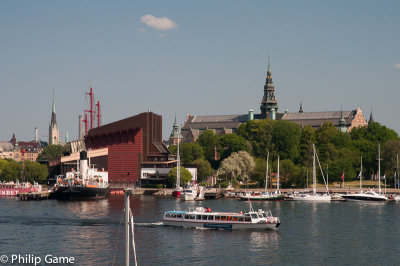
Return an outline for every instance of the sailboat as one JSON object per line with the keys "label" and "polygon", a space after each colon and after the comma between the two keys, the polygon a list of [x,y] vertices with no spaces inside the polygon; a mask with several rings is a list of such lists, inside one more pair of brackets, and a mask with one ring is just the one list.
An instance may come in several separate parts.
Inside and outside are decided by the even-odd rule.
{"label": "sailboat", "polygon": [[173,193],[172,191],[172,196],[178,198],[180,198],[182,190],[182,188],[180,185],[180,153],[179,149],[180,143],[179,133],[178,135],[177,153],[177,175],[175,187]]}
{"label": "sailboat", "polygon": [[244,195],[238,197],[242,200],[249,200],[270,201],[282,201],[284,200],[284,196],[279,190],[279,155],[278,158],[278,163],[277,184],[277,189],[275,193],[270,193],[267,191],[268,185],[268,180],[269,160],[269,151],[267,154],[267,162],[265,180],[265,191],[264,193],[258,192],[251,193],[249,192]]}
{"label": "sailboat", "polygon": [[[396,181],[396,177],[398,181],[399,177],[399,156],[397,153],[397,168],[395,181],[398,183],[400,182]],[[400,195],[396,195],[398,196],[395,196],[395,200],[398,201],[400,201]],[[399,185],[398,188],[399,189],[400,189]],[[395,186],[396,188],[396,185]]]}
{"label": "sailboat", "polygon": [[345,199],[347,201],[387,201],[387,197],[383,195],[380,194],[381,190],[380,185],[380,147],[378,143],[378,164],[379,162],[378,171],[378,177],[379,194],[372,190],[371,189],[365,192],[362,191],[362,158],[361,156],[361,161],[360,180],[360,193],[355,194],[351,194],[341,195],[341,197]]}
{"label": "sailboat", "polygon": [[[331,201],[331,195],[330,197],[329,192],[327,189],[327,194],[322,194],[324,195],[318,194],[316,192],[316,155],[315,146],[313,143],[313,190],[312,194],[305,194],[295,195],[293,198],[294,200],[299,201]],[[323,174],[321,170],[322,176]]]}

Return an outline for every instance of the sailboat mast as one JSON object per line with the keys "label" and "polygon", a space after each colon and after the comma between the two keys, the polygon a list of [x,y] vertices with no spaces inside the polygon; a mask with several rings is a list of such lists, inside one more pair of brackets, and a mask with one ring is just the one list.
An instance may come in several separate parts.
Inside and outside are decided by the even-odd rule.
{"label": "sailboat mast", "polygon": [[179,135],[178,133],[178,138],[177,155],[177,176],[176,187],[179,188],[180,186],[180,155],[179,148],[180,144],[179,144],[180,142]]}
{"label": "sailboat mast", "polygon": [[316,157],[315,146],[313,143],[313,193],[315,196],[316,192]]}
{"label": "sailboat mast", "polygon": [[265,193],[267,193],[268,183],[268,178],[269,162],[269,152],[268,150],[267,157],[266,171],[265,188]]}
{"label": "sailboat mast", "polygon": [[129,203],[130,193],[129,191],[125,191],[125,265],[129,266],[129,212],[130,208]]}
{"label": "sailboat mast", "polygon": [[362,155],[361,157],[361,162],[360,177],[360,191],[362,194]]}
{"label": "sailboat mast", "polygon": [[[399,154],[397,154],[397,175],[396,176],[398,181],[399,179]],[[397,180],[398,184],[399,184],[399,183]],[[398,187],[400,190],[399,186]]]}
{"label": "sailboat mast", "polygon": [[381,178],[380,173],[380,144],[378,144],[378,191],[380,195],[381,193],[381,183],[380,176]]}
{"label": "sailboat mast", "polygon": [[279,192],[279,177],[280,173],[279,170],[280,166],[279,168],[280,157],[278,155],[278,163],[277,167],[278,165],[277,176],[277,192]]}

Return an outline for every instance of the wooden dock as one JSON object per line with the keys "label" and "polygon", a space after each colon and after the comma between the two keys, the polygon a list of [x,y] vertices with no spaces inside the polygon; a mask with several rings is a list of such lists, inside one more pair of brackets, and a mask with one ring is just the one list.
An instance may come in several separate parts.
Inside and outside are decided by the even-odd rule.
{"label": "wooden dock", "polygon": [[23,201],[30,200],[45,200],[49,199],[50,193],[51,192],[46,191],[42,191],[40,192],[34,192],[18,193],[17,196],[20,200],[25,200]]}

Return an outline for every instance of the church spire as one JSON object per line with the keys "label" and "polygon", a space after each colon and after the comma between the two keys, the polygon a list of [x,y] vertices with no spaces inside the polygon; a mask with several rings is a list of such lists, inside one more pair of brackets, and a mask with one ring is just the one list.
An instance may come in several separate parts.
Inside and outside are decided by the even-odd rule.
{"label": "church spire", "polygon": [[302,101],[301,103],[300,101],[300,106],[299,113],[303,113]]}
{"label": "church spire", "polygon": [[175,118],[172,131],[170,135],[170,140],[173,145],[176,145],[178,142],[178,138],[180,143],[181,142],[183,137],[181,134],[179,126],[176,119],[176,115],[175,113]]}
{"label": "church spire", "polygon": [[52,111],[50,124],[49,129],[49,145],[55,144],[56,145],[60,144],[59,143],[59,130],[56,119],[55,100],[55,94],[53,89],[53,98]]}
{"label": "church spire", "polygon": [[275,109],[276,113],[278,110],[278,103],[275,97],[275,90],[274,85],[272,80],[272,76],[270,68],[270,58],[268,55],[268,65],[266,81],[264,87],[264,94],[260,105],[261,115],[262,118],[269,118],[272,109]]}
{"label": "church spire", "polygon": [[371,110],[370,117],[368,123],[375,122],[373,116],[372,108],[371,106]]}
{"label": "church spire", "polygon": [[346,123],[345,118],[344,120],[343,114],[342,107],[341,110],[339,121],[339,130],[344,133],[347,132]]}

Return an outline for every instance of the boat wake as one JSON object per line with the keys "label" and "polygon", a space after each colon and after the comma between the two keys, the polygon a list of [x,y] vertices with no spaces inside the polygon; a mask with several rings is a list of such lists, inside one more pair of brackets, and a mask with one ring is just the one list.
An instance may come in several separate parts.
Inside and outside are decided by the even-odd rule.
{"label": "boat wake", "polygon": [[163,222],[155,222],[153,223],[134,223],[135,226],[142,227],[152,227],[163,226]]}

